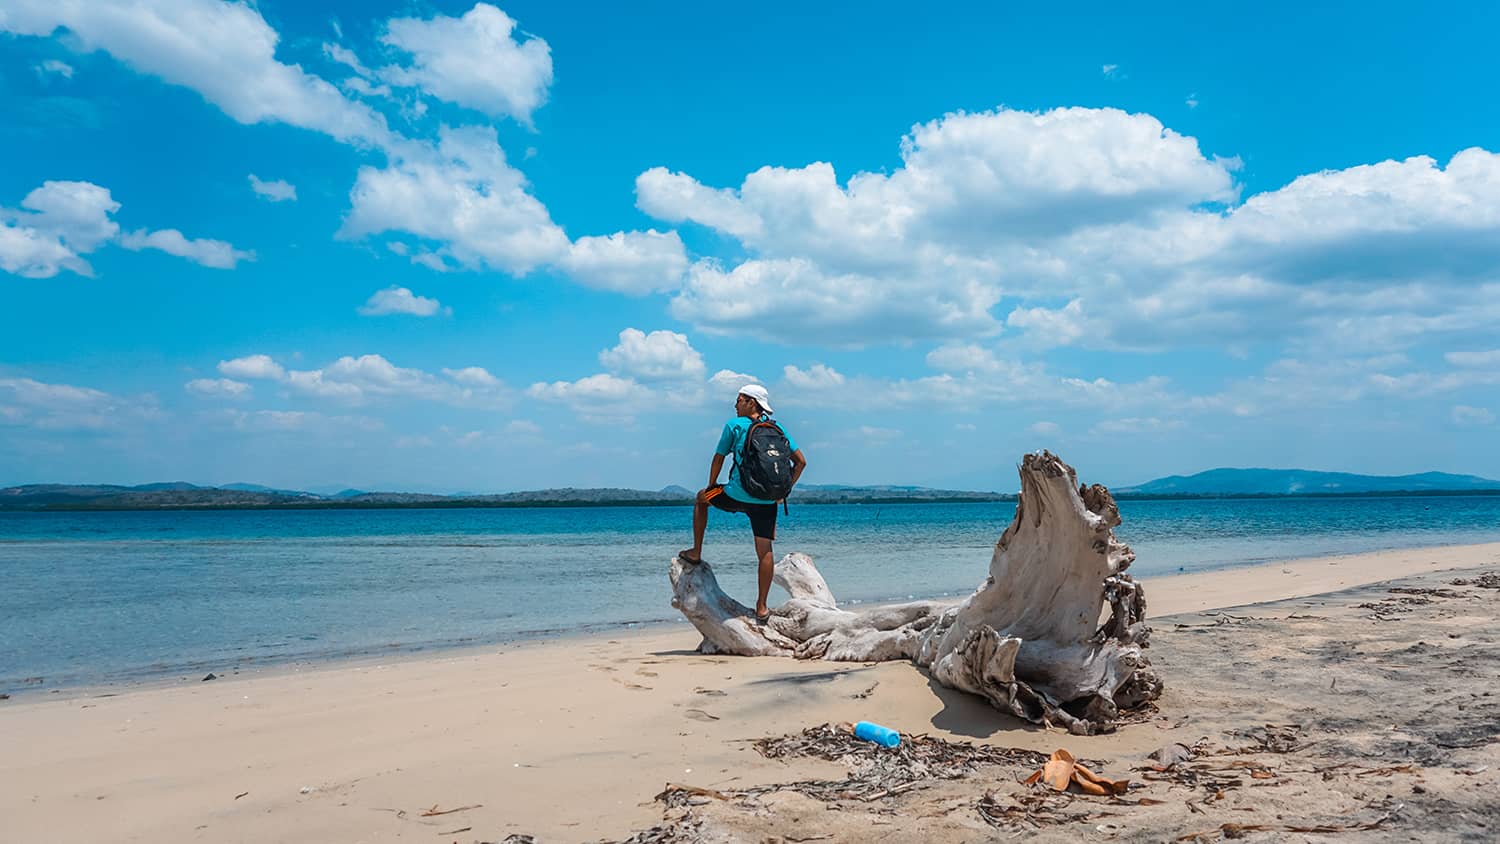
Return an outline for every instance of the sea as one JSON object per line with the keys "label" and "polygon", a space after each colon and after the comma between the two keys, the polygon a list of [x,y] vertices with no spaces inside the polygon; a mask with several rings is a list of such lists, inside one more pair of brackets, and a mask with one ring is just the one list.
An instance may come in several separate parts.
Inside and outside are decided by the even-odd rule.
{"label": "sea", "polygon": [[[69,512],[0,512],[0,693],[184,679],[281,665],[315,663],[643,628],[687,628],[670,603],[669,563],[675,551],[690,545],[691,510],[684,506],[563,508]],[[1387,549],[1500,541],[1500,496],[1123,500],[1118,535],[1138,554],[1131,572],[1142,577]],[[842,605],[962,596],[984,579],[994,544],[1014,514],[1014,502],[964,503],[795,505],[780,520],[776,554],[799,551],[811,554]],[[726,591],[748,604],[755,596],[755,563],[749,526],[741,516],[711,511],[704,553]]]}

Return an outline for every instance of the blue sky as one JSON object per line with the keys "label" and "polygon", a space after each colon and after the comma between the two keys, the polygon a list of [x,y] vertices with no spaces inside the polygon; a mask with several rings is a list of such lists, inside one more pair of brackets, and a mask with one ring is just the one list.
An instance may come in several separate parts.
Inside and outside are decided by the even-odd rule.
{"label": "blue sky", "polygon": [[1500,155],[1500,113],[1489,104],[1498,69],[1489,42],[1500,13],[1470,5],[1264,5],[1229,17],[1194,5],[1135,15],[1108,4],[1058,14],[998,4],[911,12],[909,6],[648,4],[623,15],[559,3],[40,2],[4,0],[0,4],[0,339],[0,482],[248,481],[287,487],[497,491],[568,485],[698,486],[738,385],[762,381],[811,460],[807,481],[1012,489],[1019,454],[1046,446],[1074,464],[1086,481],[1118,485],[1221,466],[1297,467],[1384,474],[1442,470],[1500,477]]}

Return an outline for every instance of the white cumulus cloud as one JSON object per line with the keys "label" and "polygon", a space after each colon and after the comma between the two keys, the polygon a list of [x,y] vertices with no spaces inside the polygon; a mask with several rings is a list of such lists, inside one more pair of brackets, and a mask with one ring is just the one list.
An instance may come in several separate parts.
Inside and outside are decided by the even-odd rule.
{"label": "white cumulus cloud", "polygon": [[997,369],[999,365],[992,351],[978,345],[953,343],[941,346],[928,353],[925,359],[928,366],[941,371],[952,372],[987,371]]}
{"label": "white cumulus cloud", "polygon": [[807,370],[803,370],[793,365],[784,366],[783,373],[785,381],[791,386],[796,388],[813,390],[833,388],[843,385],[846,379],[843,375],[834,369],[823,364],[819,363],[810,366]]}
{"label": "white cumulus cloud", "polygon": [[213,379],[201,378],[189,381],[185,385],[186,390],[195,394],[208,397],[237,399],[248,397],[252,389],[251,384],[226,378]]}
{"label": "white cumulus cloud", "polygon": [[190,239],[174,228],[148,232],[143,230],[122,234],[118,241],[122,247],[135,251],[154,249],[212,268],[232,269],[241,261],[254,260],[254,253],[237,249],[227,242],[210,239]]}
{"label": "white cumulus cloud", "polygon": [[750,374],[741,373],[726,369],[722,369],[715,372],[708,380],[709,389],[718,397],[732,397],[736,395],[739,389],[747,385],[760,382],[759,378]]}
{"label": "white cumulus cloud", "polygon": [[390,231],[406,232],[444,244],[438,253],[471,268],[494,268],[521,275],[541,264],[556,262],[568,254],[570,241],[552,220],[545,206],[530,194],[524,175],[508,164],[493,127],[452,129],[445,127],[436,148],[411,146],[384,168],[361,166],[350,197],[352,206],[340,232],[344,237],[358,237]]}
{"label": "white cumulus cloud", "polygon": [[298,67],[276,61],[275,52],[280,36],[251,4],[213,0],[156,0],[147,4],[131,0],[9,0],[0,14],[0,30],[19,35],[46,37],[65,27],[72,36],[63,43],[75,43],[87,50],[100,49],[143,73],[195,90],[238,122],[250,124],[273,120],[326,133],[339,140],[383,145],[390,137],[384,118],[367,107],[346,99],[334,86]]}
{"label": "white cumulus cloud", "polygon": [[571,241],[532,192],[524,174],[509,163],[493,127],[442,128],[436,145],[406,144],[397,149],[385,167],[362,166],[350,195],[351,208],[339,232],[342,237],[357,238],[389,232],[413,235],[431,242],[432,248],[401,246],[413,262],[437,271],[494,269],[521,276],[541,266],[553,266],[586,286],[637,295],[676,288],[688,261],[677,232],[633,231]]}
{"label": "white cumulus cloud", "polygon": [[630,378],[600,372],[574,381],[537,382],[531,385],[525,393],[532,398],[566,405],[586,421],[603,424],[611,420],[628,421],[637,412],[651,408],[655,397],[652,391]]}
{"label": "white cumulus cloud", "polygon": [[80,256],[93,252],[118,234],[119,226],[111,217],[121,207],[106,188],[88,182],[66,181],[48,181],[27,194],[21,203],[21,211],[11,213],[0,208],[0,268],[25,277],[48,278],[65,269],[86,276],[93,276],[92,266]]}
{"label": "white cumulus cloud", "polygon": [[618,345],[600,352],[599,362],[614,372],[648,381],[679,380],[702,380],[706,368],[701,354],[693,348],[685,335],[665,330],[652,331],[648,334],[634,328],[628,328],[620,332]]}
{"label": "white cumulus cloud", "polygon": [[915,127],[902,142],[902,166],[891,173],[857,173],[841,184],[831,164],[819,162],[800,168],[764,167],[747,175],[739,188],[710,188],[681,173],[654,167],[637,178],[637,206],[666,221],[701,223],[741,242],[751,256],[727,268],[706,260],[694,265],[671,307],[676,317],[715,330],[742,333],[780,342],[828,342],[853,345],[927,338],[973,337],[996,333],[1001,324],[992,313],[1013,275],[1037,284],[1036,271],[1057,272],[1057,262],[1041,250],[1050,241],[1093,228],[1149,218],[1167,211],[1235,199],[1231,162],[1205,158],[1195,140],[1170,131],[1153,117],[1114,110],[1072,108],[1036,114],[1002,109],[974,114],[956,113]]}
{"label": "white cumulus cloud", "polygon": [[472,366],[459,369],[444,368],[441,373],[457,383],[472,387],[485,388],[497,388],[502,386],[502,382],[484,368],[476,366]]}
{"label": "white cumulus cloud", "polygon": [[220,373],[231,378],[237,378],[257,380],[282,380],[286,375],[285,369],[268,355],[256,354],[219,362],[217,368]]}
{"label": "white cumulus cloud", "polygon": [[342,357],[321,368],[304,370],[287,369],[268,355],[258,354],[220,362],[218,372],[229,377],[277,381],[294,394],[355,404],[398,398],[429,401],[464,407],[493,407],[504,403],[509,393],[505,383],[481,367],[443,368],[441,377],[416,368],[399,367],[377,353]]}
{"label": "white cumulus cloud", "polygon": [[0,377],[0,406],[5,409],[0,415],[0,422],[45,430],[100,431],[119,428],[129,424],[159,419],[162,415],[153,396],[125,397],[88,387],[42,382],[22,377]]}
{"label": "white cumulus cloud", "polygon": [[295,201],[297,197],[296,188],[285,180],[277,180],[263,181],[254,174],[249,174],[248,179],[253,192],[257,195],[273,202],[290,201]]}
{"label": "white cumulus cloud", "polygon": [[635,295],[677,289],[689,263],[681,240],[675,231],[660,233],[653,229],[642,232],[619,232],[606,236],[579,237],[557,264],[574,279],[587,286]]}
{"label": "white cumulus cloud", "polygon": [[442,313],[451,315],[451,308],[445,308],[438,300],[415,295],[408,288],[394,286],[375,292],[358,311],[361,315],[376,316],[402,314],[426,317]]}
{"label": "white cumulus cloud", "polygon": [[533,112],[545,102],[552,79],[551,52],[546,40],[533,36],[521,41],[515,37],[516,21],[494,6],[480,2],[459,18],[437,15],[429,19],[403,18],[390,20],[381,39],[387,46],[411,56],[410,65],[385,67],[379,72],[382,78],[396,86],[417,87],[442,100],[472,108],[495,117],[508,116],[530,126]]}
{"label": "white cumulus cloud", "polygon": [[[1424,156],[1304,175],[1279,188],[1241,199],[1236,159],[1212,156],[1153,117],[1110,109],[1064,108],[1037,114],[1007,110],[953,114],[916,126],[903,141],[901,166],[887,173],[856,173],[841,180],[830,163],[756,169],[736,187],[713,187],[661,166],[637,177],[637,207],[661,220],[702,225],[738,242],[745,257],[695,262],[671,305],[673,316],[710,331],[747,335],[774,342],[861,345],[941,339],[954,349],[1009,327],[1008,338],[1031,345],[1156,350],[1192,345],[1234,346],[1242,356],[1255,344],[1295,344],[1341,352],[1405,347],[1434,336],[1479,343],[1500,317],[1500,155],[1483,149],[1464,149],[1444,164]],[[933,354],[938,369],[961,366],[954,351]]]}
{"label": "white cumulus cloud", "polygon": [[217,240],[190,240],[174,229],[121,234],[113,215],[122,207],[107,188],[86,181],[47,181],[26,195],[16,212],[0,208],[0,269],[25,277],[50,278],[65,270],[92,277],[94,268],[81,256],[93,253],[110,242],[128,249],[156,248],[210,267],[233,267],[237,261],[253,258],[253,254],[235,249],[232,245]]}

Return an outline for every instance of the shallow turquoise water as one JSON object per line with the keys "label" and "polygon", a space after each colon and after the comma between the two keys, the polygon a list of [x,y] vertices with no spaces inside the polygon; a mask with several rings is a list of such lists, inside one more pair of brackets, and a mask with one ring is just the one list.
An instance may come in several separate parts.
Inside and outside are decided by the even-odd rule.
{"label": "shallow turquoise water", "polygon": [[[689,543],[690,512],[685,506],[547,509],[0,513],[0,692],[37,687],[24,679],[43,676],[42,688],[184,674],[247,665],[508,640],[633,624],[678,623],[666,574],[670,556]],[[1123,501],[1119,536],[1135,548],[1137,576],[1248,564],[1273,559],[1500,540],[1500,497]],[[966,594],[983,578],[992,547],[1014,511],[1005,503],[799,506],[781,519],[777,555],[798,550],[812,554],[842,603]],[[744,518],[714,511],[704,552],[728,592],[752,601],[755,577],[749,530]]]}

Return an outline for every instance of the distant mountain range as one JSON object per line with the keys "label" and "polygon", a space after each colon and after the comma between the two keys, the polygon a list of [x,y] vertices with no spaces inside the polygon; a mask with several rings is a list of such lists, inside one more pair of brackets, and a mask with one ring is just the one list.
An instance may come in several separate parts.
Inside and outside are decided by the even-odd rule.
{"label": "distant mountain range", "polygon": [[[135,486],[42,484],[0,488],[0,509],[144,509],[462,507],[621,505],[684,505],[691,502],[696,492],[674,484],[655,491],[612,488],[559,488],[499,494],[470,494],[446,495],[400,492],[368,492],[349,488],[329,495],[243,483],[212,487],[172,481]],[[943,490],[912,486],[876,486],[800,485],[791,498],[792,503],[995,501],[1009,497],[997,493]]]}
{"label": "distant mountain range", "polygon": [[[239,482],[211,488],[180,481],[133,486],[40,484],[0,488],[0,510],[83,509],[169,509],[487,507],[618,505],[684,505],[692,501],[694,491],[674,484],[655,491],[614,488],[559,488],[499,494],[439,494],[365,491],[349,489],[326,495]],[[1298,470],[1220,468],[1188,476],[1172,476],[1112,490],[1119,498],[1337,495],[1372,495],[1398,493],[1450,494],[1468,492],[1500,492],[1500,482],[1475,476],[1433,472],[1400,476],[1377,476]],[[1013,500],[1015,494],[938,489],[916,486],[800,485],[791,497],[792,504],[960,502]]]}
{"label": "distant mountain range", "polygon": [[1219,468],[1187,476],[1169,476],[1131,487],[1121,487],[1111,490],[1118,496],[1191,496],[1361,494],[1408,492],[1458,492],[1482,490],[1500,490],[1500,481],[1475,476],[1434,472],[1397,476],[1378,476],[1293,469],[1252,469]]}

